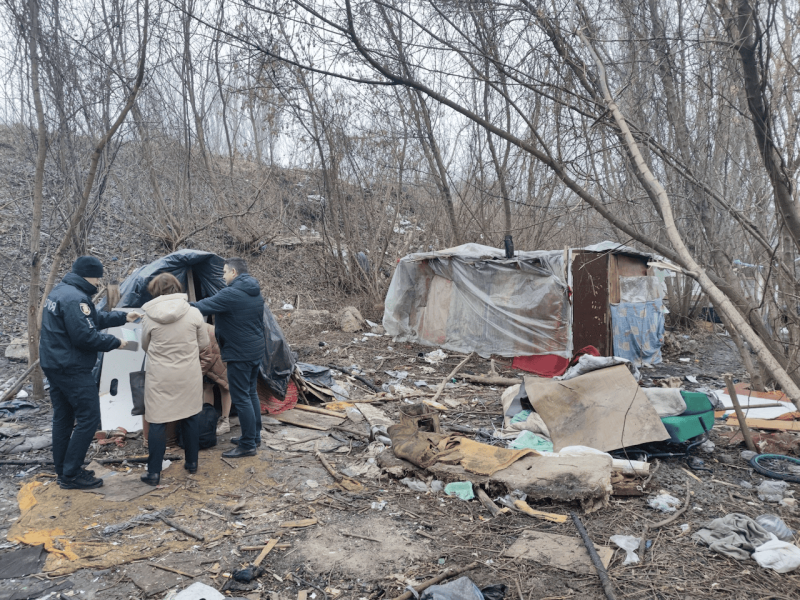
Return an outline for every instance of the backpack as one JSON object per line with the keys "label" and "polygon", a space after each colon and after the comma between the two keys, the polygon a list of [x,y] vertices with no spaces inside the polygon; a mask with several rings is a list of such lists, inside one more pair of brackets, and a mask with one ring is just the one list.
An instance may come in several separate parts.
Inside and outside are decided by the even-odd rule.
{"label": "backpack", "polygon": [[[217,446],[217,439],[216,432],[219,416],[213,405],[204,403],[200,414],[199,439],[199,449],[205,449]],[[183,434],[183,428],[178,426],[178,446],[184,449]]]}

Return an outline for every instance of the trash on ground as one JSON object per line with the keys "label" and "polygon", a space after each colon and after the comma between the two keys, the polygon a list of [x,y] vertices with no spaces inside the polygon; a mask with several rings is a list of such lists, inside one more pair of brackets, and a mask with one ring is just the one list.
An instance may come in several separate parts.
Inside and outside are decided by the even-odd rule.
{"label": "trash on ground", "polygon": [[225,596],[215,589],[201,582],[195,582],[187,588],[174,595],[171,593],[163,600],[224,600]]}
{"label": "trash on ground", "polygon": [[641,543],[641,538],[623,535],[614,535],[609,538],[611,542],[615,544],[626,552],[626,557],[623,562],[623,565],[640,563],[640,558],[636,553]]}
{"label": "trash on ground", "polygon": [[748,560],[756,548],[770,541],[774,536],[768,532],[754,520],[740,513],[732,513],[723,517],[715,519],[705,524],[704,528],[699,530],[692,535],[692,539],[706,544],[712,550],[739,560]]}
{"label": "trash on ground", "polygon": [[760,525],[768,532],[774,534],[779,540],[787,542],[794,542],[794,533],[781,518],[773,514],[764,514],[756,517],[755,521]]}
{"label": "trash on ground", "polygon": [[44,546],[44,544],[23,547],[16,550],[2,554],[2,561],[0,561],[0,579],[10,579],[40,573],[47,557]]}
{"label": "trash on ground", "polygon": [[680,499],[676,498],[670,494],[662,493],[648,500],[648,504],[651,508],[667,513],[676,512],[682,503]]}
{"label": "trash on ground", "polygon": [[475,497],[473,490],[472,483],[468,481],[461,482],[452,482],[447,484],[444,488],[444,493],[450,496],[455,496],[462,500],[468,501],[474,499]]}
{"label": "trash on ground", "polygon": [[428,588],[419,596],[420,600],[484,600],[484,597],[479,588],[466,576],[462,577],[446,584],[434,585]]}
{"label": "trash on ground", "polygon": [[531,432],[526,430],[519,433],[517,437],[508,443],[508,448],[513,450],[526,449],[531,449],[542,452],[553,452],[553,443],[546,439]]}
{"label": "trash on ground", "polygon": [[792,493],[789,489],[789,484],[784,481],[774,481],[764,480],[756,489],[759,499],[766,502],[778,503],[783,499],[785,495],[789,495]]}
{"label": "trash on ground", "polygon": [[788,573],[800,567],[800,548],[791,543],[777,539],[773,534],[773,539],[756,548],[751,557],[762,567],[774,570],[779,573]]}
{"label": "trash on ground", "polygon": [[576,377],[568,381],[556,381],[531,377],[525,377],[525,386],[533,408],[542,418],[546,424],[556,451],[570,445],[583,445],[605,451],[651,442],[663,441],[670,437],[655,410],[626,366],[618,365]]}
{"label": "trash on ground", "polygon": [[[527,530],[522,532],[519,538],[508,548],[503,552],[502,556],[517,559],[524,559],[533,561],[542,565],[580,574],[596,575],[596,569],[592,563],[583,541],[579,538],[536,531]],[[613,550],[608,547],[594,545],[603,564],[607,568],[613,555]]]}

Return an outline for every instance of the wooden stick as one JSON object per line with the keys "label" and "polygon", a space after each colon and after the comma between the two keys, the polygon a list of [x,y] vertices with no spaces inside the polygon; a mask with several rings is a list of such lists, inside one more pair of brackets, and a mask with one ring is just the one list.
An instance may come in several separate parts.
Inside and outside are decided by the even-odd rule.
{"label": "wooden stick", "polygon": [[205,541],[204,535],[195,532],[183,526],[164,516],[159,516],[160,520],[169,526],[183,533],[200,541]]}
{"label": "wooden stick", "polygon": [[[419,593],[432,586],[437,584],[446,579],[460,575],[470,570],[477,568],[481,563],[477,562],[473,562],[468,565],[460,569],[452,570],[448,570],[437,576],[422,583],[417,586],[414,586],[414,590]],[[408,600],[414,596],[410,590],[393,599],[394,600]]]}
{"label": "wooden stick", "polygon": [[320,453],[317,449],[318,445],[318,439],[315,445],[315,455],[322,464],[329,474],[334,478],[337,483],[341,482],[343,480],[344,476],[337,472],[330,464]]}
{"label": "wooden stick", "polygon": [[474,356],[474,352],[472,352],[455,367],[447,377],[442,380],[438,387],[436,394],[433,396],[432,401],[436,401],[444,390],[447,382],[451,380],[470,359]]}
{"label": "wooden stick", "polygon": [[266,545],[262,549],[260,553],[256,559],[253,563],[254,566],[259,566],[264,559],[274,548],[278,542],[278,538],[274,539],[270,539]]}
{"label": "wooden stick", "polygon": [[615,600],[615,596],[613,588],[606,569],[601,560],[590,537],[578,515],[573,512],[570,512],[572,519],[583,541],[592,562],[596,570],[605,594],[608,600]]}
{"label": "wooden stick", "polygon": [[226,517],[220,514],[204,508],[201,508],[200,511],[219,518],[223,520],[227,521]]}
{"label": "wooden stick", "polygon": [[347,414],[345,413],[333,411],[308,405],[304,405],[298,404],[294,408],[305,411],[339,418],[343,419],[347,418]]}
{"label": "wooden stick", "polygon": [[380,540],[373,538],[363,536],[346,532],[344,531],[340,531],[339,533],[344,536],[349,537],[380,543],[384,543]]}
{"label": "wooden stick", "polygon": [[702,483],[703,480],[701,479],[696,475],[692,473],[686,469],[682,467],[680,467],[681,470],[685,472],[685,473],[699,482]]}
{"label": "wooden stick", "polygon": [[[265,546],[239,546],[238,549],[240,551],[262,551]],[[291,547],[291,543],[282,543],[274,545],[274,549],[285,549]]]}
{"label": "wooden stick", "polygon": [[193,579],[197,577],[197,575],[192,575],[174,568],[169,567],[155,563],[150,562],[149,564],[154,567],[177,574],[183,576]]}
{"label": "wooden stick", "polygon": [[524,501],[519,499],[514,501],[514,506],[522,512],[530,516],[544,520],[557,523],[565,523],[568,519],[566,515],[562,515],[534,510]]}
{"label": "wooden stick", "polygon": [[475,375],[464,374],[460,376],[466,381],[484,385],[499,385],[510,386],[523,383],[522,378],[510,378],[497,375],[493,376],[485,375]]}
{"label": "wooden stick", "polygon": [[[766,419],[748,418],[745,421],[746,425],[755,429],[792,431],[800,431],[800,421],[784,421],[775,419],[771,420]],[[725,424],[734,426],[738,423],[732,416]]]}
{"label": "wooden stick", "polygon": [[758,453],[758,451],[753,443],[750,431],[740,405],[731,374],[724,374],[723,378],[726,384],[727,390],[733,404],[746,445],[749,450]]}
{"label": "wooden stick", "polygon": [[479,500],[484,507],[491,513],[492,517],[496,517],[500,515],[510,514],[510,509],[506,507],[502,508],[498,507],[481,488],[476,488],[476,493]]}
{"label": "wooden stick", "polygon": [[30,375],[39,364],[39,358],[32,364],[26,370],[12,385],[3,395],[0,399],[0,402],[3,402],[15,395],[19,390]]}
{"label": "wooden stick", "polygon": [[691,496],[689,483],[687,479],[686,486],[686,496],[683,507],[666,519],[651,526],[645,525],[642,532],[638,551],[641,560],[644,562],[644,555],[646,548],[646,540],[648,533],[666,525],[674,521],[687,510]]}
{"label": "wooden stick", "polygon": [[306,527],[317,524],[318,520],[315,518],[308,518],[295,521],[289,521],[281,523],[279,526],[283,528],[291,528]]}
{"label": "wooden stick", "polygon": [[232,463],[222,456],[220,457],[223,462],[231,468],[234,469],[238,468],[238,465]]}

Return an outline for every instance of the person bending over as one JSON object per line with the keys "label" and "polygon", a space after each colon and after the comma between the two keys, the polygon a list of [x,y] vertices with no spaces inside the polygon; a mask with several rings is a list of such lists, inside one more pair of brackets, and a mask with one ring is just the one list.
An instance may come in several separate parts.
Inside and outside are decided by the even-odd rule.
{"label": "person bending over", "polygon": [[248,274],[246,262],[240,258],[226,259],[222,276],[227,286],[216,294],[193,304],[204,316],[215,315],[215,332],[222,359],[227,364],[227,374],[232,402],[238,413],[242,436],[230,439],[237,446],[221,454],[226,459],[257,455],[257,447],[261,445],[261,431],[262,425],[260,403],[257,394],[257,381],[259,365],[264,355],[266,346],[263,320],[264,302],[257,280]]}

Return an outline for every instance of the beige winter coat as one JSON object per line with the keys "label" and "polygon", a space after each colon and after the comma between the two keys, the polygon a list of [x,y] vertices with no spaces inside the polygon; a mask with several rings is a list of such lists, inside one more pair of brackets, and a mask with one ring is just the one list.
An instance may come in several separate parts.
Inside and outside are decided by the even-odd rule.
{"label": "beige winter coat", "polygon": [[146,314],[143,321],[142,345],[147,354],[145,385],[145,418],[148,423],[165,423],[190,417],[201,411],[203,402],[202,373],[199,357],[199,352],[209,344],[209,339],[202,315],[196,308],[189,306],[187,294],[172,294],[158,297],[145,304],[143,308]]}

